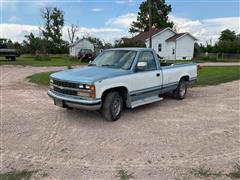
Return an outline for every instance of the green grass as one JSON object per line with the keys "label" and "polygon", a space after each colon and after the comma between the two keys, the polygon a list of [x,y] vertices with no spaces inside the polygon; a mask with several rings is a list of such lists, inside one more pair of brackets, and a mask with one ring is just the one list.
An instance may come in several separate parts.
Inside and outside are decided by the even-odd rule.
{"label": "green grass", "polygon": [[198,81],[197,85],[215,85],[231,81],[240,79],[240,66],[204,66],[199,72],[198,77]]}
{"label": "green grass", "polygon": [[30,82],[43,86],[48,86],[49,84],[49,78],[50,74],[54,73],[56,71],[52,71],[50,72],[43,72],[32,75],[27,77],[28,80],[29,78],[29,82]]}
{"label": "green grass", "polygon": [[[198,76],[198,80],[197,85],[203,86],[204,85],[215,85],[240,79],[240,66],[204,66],[199,72]],[[55,72],[41,72],[43,73],[38,73],[31,76],[27,77],[28,78],[30,82],[35,83],[39,85],[43,85],[45,86],[49,85],[49,75]]]}
{"label": "green grass", "polygon": [[223,173],[221,172],[211,172],[213,171],[209,168],[200,167],[195,169],[194,168],[191,170],[191,174],[192,174],[197,177],[204,177],[204,178],[213,176],[218,177],[222,176]]}
{"label": "green grass", "polygon": [[120,169],[122,170],[119,170],[117,175],[115,176],[118,178],[120,179],[118,180],[128,180],[134,178],[133,173],[129,173],[128,170]]}
{"label": "green grass", "polygon": [[201,166],[201,167],[191,169],[190,173],[194,175],[196,177],[202,178],[204,179],[212,177],[212,179],[216,179],[218,177],[228,177],[232,179],[240,179],[240,165],[237,163],[234,167],[233,165],[233,170],[231,172],[225,173],[222,171],[214,172],[212,169]]}
{"label": "green grass", "polygon": [[233,179],[240,179],[240,164],[236,164],[234,167],[233,171],[227,174],[226,176],[227,176]]}
{"label": "green grass", "polygon": [[25,170],[19,171],[13,170],[15,171],[12,171],[0,174],[0,180],[29,180],[35,172],[36,174],[37,172],[38,171],[33,171]]}
{"label": "green grass", "polygon": [[21,65],[40,66],[61,66],[76,65],[80,65],[85,63],[80,63],[80,61],[78,59],[72,58],[67,55],[49,55],[51,56],[45,58],[43,57],[39,57],[41,58],[31,55],[21,55],[21,56],[16,58],[16,61],[14,61],[6,60],[5,57],[0,57],[0,65]]}

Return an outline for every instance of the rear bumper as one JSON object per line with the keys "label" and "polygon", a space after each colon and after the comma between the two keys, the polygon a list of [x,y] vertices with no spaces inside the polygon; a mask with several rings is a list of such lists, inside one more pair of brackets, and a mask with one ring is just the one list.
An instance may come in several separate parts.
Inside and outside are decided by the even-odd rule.
{"label": "rear bumper", "polygon": [[79,99],[63,96],[61,96],[49,90],[47,93],[49,96],[50,97],[54,99],[54,101],[58,100],[62,101],[62,106],[60,107],[71,107],[79,109],[92,110],[99,110],[101,107],[101,100],[87,100]]}

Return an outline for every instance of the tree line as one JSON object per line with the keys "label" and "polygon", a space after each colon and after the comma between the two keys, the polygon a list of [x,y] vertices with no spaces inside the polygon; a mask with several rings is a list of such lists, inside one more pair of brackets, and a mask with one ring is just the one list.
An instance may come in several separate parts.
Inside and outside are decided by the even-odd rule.
{"label": "tree line", "polygon": [[208,42],[206,42],[206,45],[198,44],[195,45],[195,53],[201,53],[205,52],[212,53],[240,53],[240,34],[236,34],[236,32],[228,29],[226,29],[222,31],[219,38],[217,42],[213,44]]}

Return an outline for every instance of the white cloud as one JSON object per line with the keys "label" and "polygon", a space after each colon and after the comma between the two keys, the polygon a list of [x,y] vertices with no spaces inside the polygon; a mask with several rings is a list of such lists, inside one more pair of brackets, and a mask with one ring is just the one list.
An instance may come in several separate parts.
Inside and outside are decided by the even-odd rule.
{"label": "white cloud", "polygon": [[[197,38],[198,38],[199,42],[205,43],[207,41],[212,40],[212,42],[216,42],[219,36],[221,31],[227,28],[233,30],[237,33],[240,33],[239,27],[240,21],[240,17],[230,17],[216,18],[200,20],[193,20],[186,18],[174,16],[170,16],[170,19],[174,21],[177,26],[178,32],[188,32],[192,34]],[[97,37],[103,39],[107,42],[114,42],[114,40],[118,39],[124,36],[130,36],[128,29],[132,21],[136,20],[136,14],[132,13],[127,13],[127,14],[116,17],[110,19],[105,23],[106,27],[98,28],[93,28],[81,27],[77,35],[81,38],[83,36],[89,35]],[[1,28],[1,37],[9,38],[13,40],[13,41],[17,41],[21,42],[24,38],[24,36],[32,32],[36,35],[40,35],[39,28],[38,26],[29,25],[13,24],[0,24]],[[63,27],[63,39],[68,40],[67,30],[68,26]]]}
{"label": "white cloud", "polygon": [[36,35],[39,35],[39,28],[37,26],[31,25],[12,24],[1,24],[1,37],[6,38],[8,38],[14,41],[18,41],[22,42],[21,41],[26,38],[23,36],[30,34],[31,32]]}
{"label": "white cloud", "polygon": [[92,9],[91,10],[91,11],[95,12],[99,12],[104,10],[101,8],[94,8]]}
{"label": "white cloud", "polygon": [[211,40],[213,43],[217,41],[220,35],[221,31],[228,28],[228,29],[233,30],[237,33],[240,33],[239,24],[240,26],[240,17],[229,17],[215,18],[199,20],[191,20],[187,18],[185,18],[174,16],[170,16],[170,19],[173,20],[179,32],[188,32],[192,34],[196,37],[198,38],[199,42],[204,43],[205,45],[206,42]]}
{"label": "white cloud", "polygon": [[132,0],[117,0],[116,3],[117,4],[125,4],[132,5],[136,3],[136,1]]}
{"label": "white cloud", "polygon": [[[104,40],[106,42],[114,42],[114,40],[119,39],[122,37],[126,35],[126,31],[122,30],[124,29],[116,28],[91,28],[81,27],[78,32],[77,35],[77,36],[81,38],[81,37],[86,36],[92,36],[97,37]],[[67,26],[66,25],[63,29],[63,38],[66,40],[68,40],[67,28],[70,28]]]}
{"label": "white cloud", "polygon": [[[14,41],[18,41],[21,42],[26,38],[23,36],[30,34],[30,32],[31,32],[37,36],[41,35],[40,31],[38,26],[31,25],[11,24],[0,24],[1,28],[1,37],[10,39]],[[115,42],[113,41],[127,35],[127,33],[125,30],[118,28],[91,28],[81,27],[76,35],[80,37],[89,35],[93,36],[98,37],[105,40],[107,42]],[[63,39],[68,41],[68,37],[67,30],[70,26],[65,26],[63,29]]]}
{"label": "white cloud", "polygon": [[105,24],[109,26],[112,26],[125,28],[129,28],[129,27],[132,22],[136,20],[137,16],[137,14],[133,13],[127,13],[127,14],[112,18],[108,20]]}

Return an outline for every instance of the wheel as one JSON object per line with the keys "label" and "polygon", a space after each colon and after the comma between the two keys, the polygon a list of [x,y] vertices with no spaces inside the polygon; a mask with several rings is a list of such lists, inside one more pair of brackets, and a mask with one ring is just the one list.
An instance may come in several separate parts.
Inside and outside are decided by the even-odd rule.
{"label": "wheel", "polygon": [[175,98],[181,100],[185,98],[187,91],[187,85],[186,81],[182,80],[180,80],[178,86],[176,90],[174,90],[174,94]]}
{"label": "wheel", "polygon": [[120,118],[123,106],[123,100],[121,96],[118,92],[111,92],[107,94],[104,99],[103,104],[101,111],[102,116],[107,120],[110,121],[115,121],[119,119]]}

